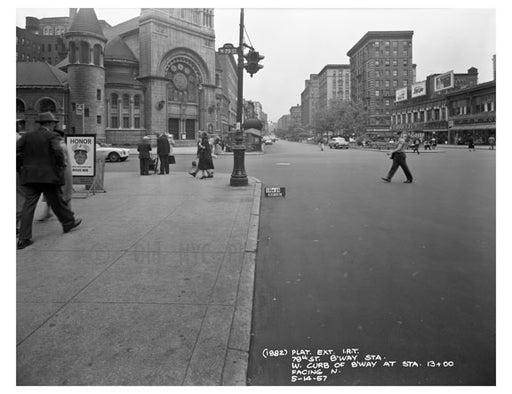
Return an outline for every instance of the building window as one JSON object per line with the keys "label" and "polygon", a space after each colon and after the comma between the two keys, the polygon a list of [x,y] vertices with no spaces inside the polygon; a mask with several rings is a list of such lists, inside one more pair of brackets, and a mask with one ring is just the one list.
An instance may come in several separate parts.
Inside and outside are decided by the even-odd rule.
{"label": "building window", "polygon": [[380,71],[378,70],[375,71],[375,76],[378,77],[382,76],[381,75]]}
{"label": "building window", "polygon": [[111,107],[117,109],[118,107],[118,95],[116,93],[112,93],[114,94],[111,94]]}
{"label": "building window", "polygon": [[392,63],[394,67],[397,67],[398,65],[398,61],[397,60],[393,60],[393,63]]}
{"label": "building window", "polygon": [[375,83],[375,85],[378,89],[380,86],[380,80],[376,80]]}
{"label": "building window", "polygon": [[388,77],[390,76],[390,70],[385,70],[385,76]]}
{"label": "building window", "polygon": [[130,126],[130,121],[129,123],[130,118],[128,117],[123,117],[123,128],[129,128]]}
{"label": "building window", "polygon": [[140,128],[140,117],[134,117],[134,127],[136,128]]}
{"label": "building window", "polygon": [[393,56],[396,57],[398,56],[398,51],[397,50],[393,50]]}
{"label": "building window", "polygon": [[84,110],[84,115],[85,117],[89,117],[89,108],[85,107]]}
{"label": "building window", "polygon": [[97,118],[97,124],[101,124],[102,120],[102,119],[101,115],[98,115]]}
{"label": "building window", "polygon": [[380,65],[380,61],[378,60],[375,61],[375,66],[379,66]]}
{"label": "building window", "polygon": [[398,81],[397,80],[393,80],[393,87],[396,88],[398,87]]}
{"label": "building window", "polygon": [[119,126],[118,121],[118,117],[112,117],[111,120],[111,127],[114,128],[118,128]]}
{"label": "building window", "polygon": [[403,66],[407,66],[408,65],[408,61],[407,60],[403,60]]}
{"label": "building window", "polygon": [[89,64],[90,62],[89,44],[86,42],[82,41],[81,43],[80,41],[80,63],[85,64]]}
{"label": "building window", "polygon": [[403,86],[405,86],[403,87],[408,86],[408,81],[407,80],[403,80]]}
{"label": "building window", "polygon": [[94,65],[100,65],[102,48],[101,47],[98,43],[94,46],[93,53],[93,61]]}
{"label": "building window", "polygon": [[40,101],[39,106],[39,112],[51,112],[55,114],[56,112],[56,105],[54,101],[49,99],[44,99]]}
{"label": "building window", "polygon": [[392,73],[393,76],[398,76],[398,70],[393,70]]}
{"label": "building window", "polygon": [[389,80],[385,80],[385,87],[390,87],[390,81]]}
{"label": "building window", "polygon": [[52,51],[51,44],[48,44],[48,52],[51,52]]}
{"label": "building window", "polygon": [[377,49],[375,52],[375,57],[379,57],[380,55],[380,53]]}
{"label": "building window", "polygon": [[136,109],[140,109],[140,97],[139,95],[135,95],[134,98],[134,108]]}
{"label": "building window", "polygon": [[385,100],[385,105],[388,106],[390,105],[390,100],[388,99]]}
{"label": "building window", "polygon": [[97,89],[97,100],[101,100],[101,89]]}
{"label": "building window", "polygon": [[385,66],[390,66],[390,60],[388,59],[386,59],[385,64]]}
{"label": "building window", "polygon": [[408,70],[403,70],[403,76],[406,77],[408,76]]}
{"label": "building window", "polygon": [[76,63],[77,59],[77,53],[76,46],[74,42],[70,42],[69,45],[69,59],[70,63]]}
{"label": "building window", "polygon": [[375,91],[375,96],[378,96],[376,97],[380,96],[380,91],[378,90]]}
{"label": "building window", "polygon": [[25,111],[25,106],[23,102],[21,100],[17,99],[16,102],[16,112],[19,113],[24,113]]}
{"label": "building window", "polygon": [[129,109],[130,105],[130,96],[128,94],[124,94],[122,97],[122,108],[125,109]]}

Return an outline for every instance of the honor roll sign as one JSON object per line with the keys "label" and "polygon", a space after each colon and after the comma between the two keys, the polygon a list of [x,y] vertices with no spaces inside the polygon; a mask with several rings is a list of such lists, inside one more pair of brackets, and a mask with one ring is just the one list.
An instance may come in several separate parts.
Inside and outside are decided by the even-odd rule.
{"label": "honor roll sign", "polygon": [[449,71],[449,72],[436,76],[434,80],[434,89],[436,92],[439,91],[452,88],[454,87],[454,73],[453,71]]}
{"label": "honor roll sign", "polygon": [[68,151],[69,160],[73,176],[88,177],[95,177],[95,135],[75,135],[66,135],[66,143]]}

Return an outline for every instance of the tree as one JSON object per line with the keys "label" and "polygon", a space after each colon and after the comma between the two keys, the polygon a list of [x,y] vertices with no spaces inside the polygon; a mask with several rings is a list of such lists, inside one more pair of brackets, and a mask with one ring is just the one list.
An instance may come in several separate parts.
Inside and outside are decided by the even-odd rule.
{"label": "tree", "polygon": [[367,110],[366,112],[361,104],[355,103],[351,101],[347,101],[338,99],[334,99],[329,102],[328,108],[322,108],[313,115],[313,127],[317,134],[322,134],[328,131],[332,131],[336,134],[357,135],[364,133],[369,118]]}

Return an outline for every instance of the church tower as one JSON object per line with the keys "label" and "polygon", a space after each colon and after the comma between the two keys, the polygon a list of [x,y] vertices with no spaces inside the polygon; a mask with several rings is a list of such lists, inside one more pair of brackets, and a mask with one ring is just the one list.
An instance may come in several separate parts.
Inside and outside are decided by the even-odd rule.
{"label": "church tower", "polygon": [[65,35],[68,45],[68,57],[69,63],[67,67],[69,87],[69,99],[71,110],[69,116],[69,128],[68,133],[81,134],[96,134],[98,140],[105,141],[105,85],[104,52],[104,48],[107,41],[93,9],[87,8],[80,8],[73,17],[68,31]]}

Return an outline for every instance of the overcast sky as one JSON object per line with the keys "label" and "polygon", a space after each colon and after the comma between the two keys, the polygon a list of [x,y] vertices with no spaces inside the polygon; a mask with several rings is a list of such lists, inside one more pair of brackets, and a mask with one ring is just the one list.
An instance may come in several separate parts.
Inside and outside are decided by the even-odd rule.
{"label": "overcast sky", "polygon": [[[496,52],[496,10],[492,8],[440,8],[454,6],[458,3],[449,0],[441,2],[433,1],[417,4],[436,8],[403,8],[412,6],[405,2],[359,2],[367,7],[373,3],[377,6],[381,3],[394,8],[354,8],[354,2],[329,2],[318,1],[300,4],[295,2],[297,9],[278,1],[243,2],[245,9],[246,42],[250,44],[266,58],[261,63],[265,67],[251,78],[246,72],[244,79],[244,98],[261,102],[271,121],[276,121],[283,115],[288,113],[291,106],[300,104],[300,95],[310,74],[318,73],[327,64],[350,64],[346,54],[366,32],[377,30],[413,30],[413,61],[417,66],[417,81],[424,80],[427,75],[453,70],[457,73],[465,73],[471,66],[479,69],[479,83],[493,79],[492,57]],[[207,6],[215,6],[216,49],[229,41],[237,46],[239,32],[240,8],[235,8],[237,3],[214,1]],[[98,18],[114,25],[140,15],[139,2],[127,1],[122,3],[131,8],[99,8],[109,6],[109,2],[91,2],[79,5],[95,8]],[[16,26],[25,27],[25,17],[68,16],[69,8],[37,8],[37,4],[29,7],[16,9]],[[199,2],[172,2],[173,7],[205,6]],[[466,7],[474,7],[473,1],[460,2]],[[491,0],[486,7],[496,7]],[[280,5],[284,8],[270,8]],[[22,2],[18,7],[26,7]],[[349,8],[338,8],[344,5]],[[317,8],[311,8],[313,3]]]}

